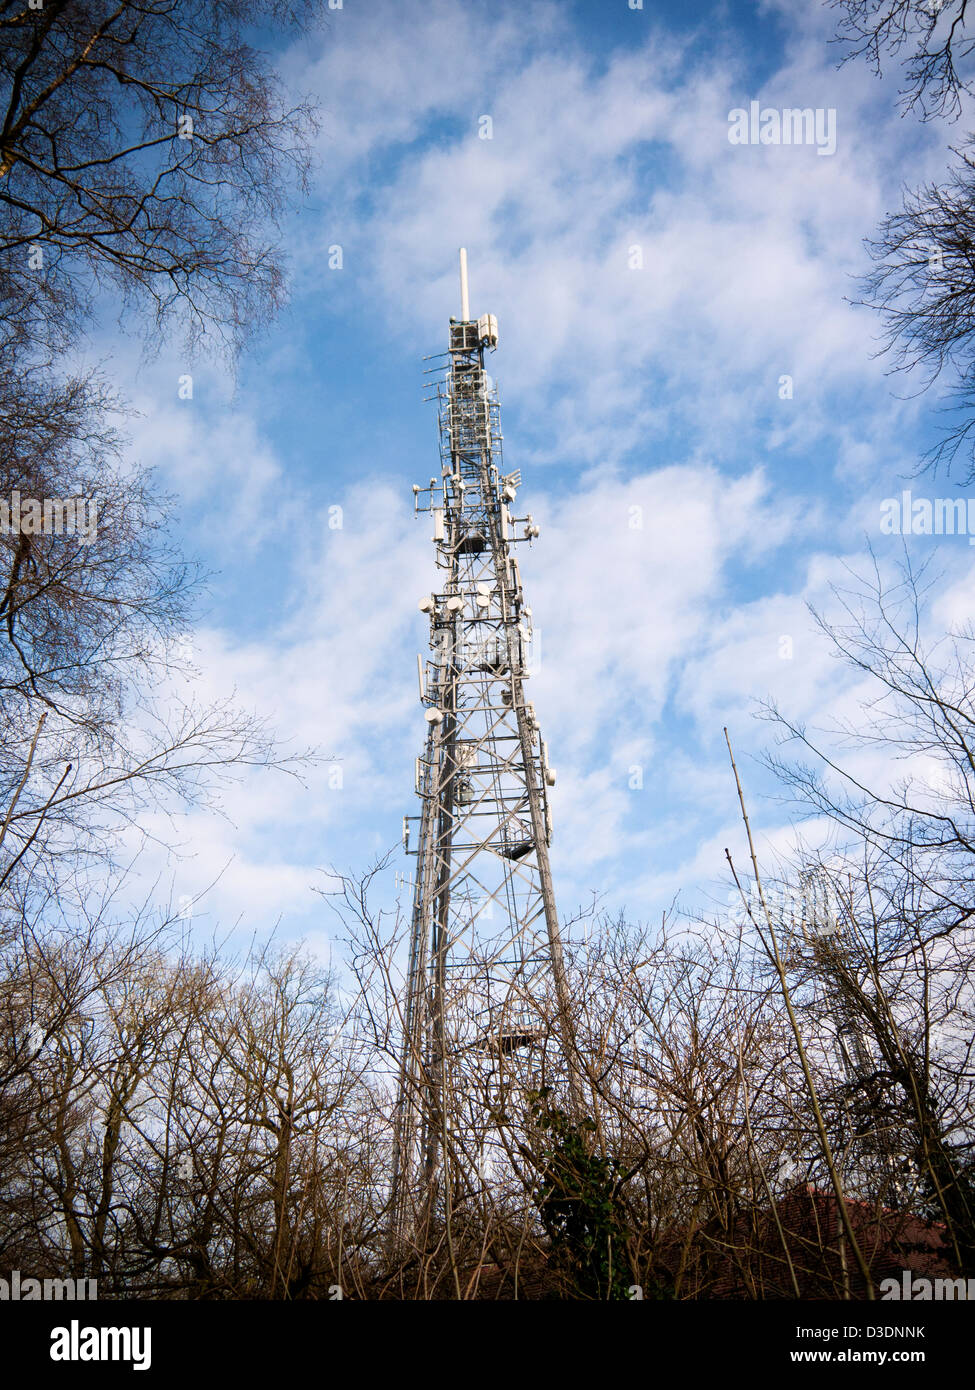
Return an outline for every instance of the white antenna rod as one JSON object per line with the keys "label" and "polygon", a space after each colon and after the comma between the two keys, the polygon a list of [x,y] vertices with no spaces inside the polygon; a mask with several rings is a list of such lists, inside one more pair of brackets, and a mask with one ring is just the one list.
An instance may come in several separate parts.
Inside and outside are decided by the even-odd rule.
{"label": "white antenna rod", "polygon": [[467,323],[470,319],[467,256],[466,248],[460,248],[460,272],[461,294],[461,320]]}

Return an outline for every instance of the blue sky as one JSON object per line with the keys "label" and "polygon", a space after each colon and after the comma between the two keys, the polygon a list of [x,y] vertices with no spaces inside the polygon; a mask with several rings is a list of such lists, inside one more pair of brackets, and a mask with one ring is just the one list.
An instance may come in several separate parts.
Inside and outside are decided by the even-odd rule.
{"label": "blue sky", "polygon": [[[139,409],[131,448],[181,499],[178,543],[217,572],[193,647],[201,696],[236,692],[298,745],[317,744],[342,769],[311,772],[303,789],[275,774],[247,778],[229,799],[227,819],[197,811],[180,821],[181,859],[144,846],[141,872],[190,897],[220,879],[194,910],[196,926],[306,937],[324,951],[333,927],[313,889],[327,865],[357,872],[398,841],[424,731],[414,672],[426,625],[416,606],[434,572],[428,520],[412,518],[411,484],[438,471],[435,408],[422,404],[423,356],[443,350],[448,316],[458,313],[457,247],[469,248],[473,313],[496,313],[502,336],[490,368],[500,386],[507,467],[523,470],[522,500],[541,526],[541,538],[519,557],[542,654],[530,691],[559,776],[553,795],[555,885],[564,914],[592,899],[651,921],[675,898],[723,897],[724,845],[744,856],[721,727],[732,730],[761,843],[770,853],[789,844],[788,817],[754,758],[770,740],[754,702],[772,695],[797,719],[824,720],[853,712],[859,692],[814,631],[807,612],[872,544],[886,565],[901,543],[880,533],[881,500],[900,491],[933,433],[932,401],[884,374],[874,315],[847,302],[867,261],[862,242],[908,186],[940,175],[959,129],[899,116],[896,74],[879,81],[861,64],[838,68],[830,12],[815,5],[650,3],[635,12],[622,0],[508,4],[433,0],[346,0],[323,32],[279,52],[287,88],[322,102],[312,194],[286,225],[291,304],[231,375],[214,355],[190,361],[170,344],[139,364],[129,342],[111,334],[92,346]],[[813,146],[732,146],[727,115],[754,99],[766,107],[835,108],[837,152],[822,157]],[[910,545],[946,571],[930,620],[937,627],[967,617],[971,553],[963,538],[913,538]],[[178,378],[193,373],[193,400],[178,399]],[[952,487],[925,480],[914,491],[942,497]],[[874,753],[857,767],[885,777]]]}

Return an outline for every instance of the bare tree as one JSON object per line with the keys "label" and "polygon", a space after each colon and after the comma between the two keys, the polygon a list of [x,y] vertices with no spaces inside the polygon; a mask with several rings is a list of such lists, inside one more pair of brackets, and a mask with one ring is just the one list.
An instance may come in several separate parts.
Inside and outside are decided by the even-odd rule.
{"label": "bare tree", "polygon": [[[817,943],[807,978],[827,982],[834,1025],[859,1054],[846,1100],[864,1106],[874,1152],[881,1161],[873,1183],[886,1185],[888,1201],[900,1187],[911,1193],[914,1204],[943,1220],[959,1270],[975,1263],[975,1155],[971,979],[975,955],[972,897],[975,839],[975,712],[971,630],[962,628],[936,643],[925,639],[920,578],[906,562],[898,586],[885,586],[877,567],[855,587],[837,596],[846,621],[818,620],[838,655],[869,680],[862,718],[813,734],[769,707],[783,742],[797,745],[808,762],[771,757],[770,762],[806,813],[824,817],[834,827],[833,880],[836,900],[842,905],[842,930]],[[889,786],[869,786],[841,763],[837,746],[881,749],[906,764],[906,774]]]}
{"label": "bare tree", "polygon": [[9,0],[0,5],[0,293],[9,342],[33,349],[40,342],[57,349],[84,322],[99,284],[114,285],[127,300],[149,300],[159,324],[177,308],[191,336],[218,326],[233,344],[280,299],[284,281],[272,233],[288,188],[303,181],[313,112],[307,101],[288,106],[267,58],[248,42],[247,29],[255,20],[288,28],[315,16],[320,7],[312,0],[244,4],[237,0],[50,0],[41,8]]}
{"label": "bare tree", "polygon": [[[884,327],[883,352],[889,354],[896,372],[918,367],[927,375],[922,390],[947,373],[948,391],[945,410],[951,416],[940,439],[924,456],[927,467],[950,466],[962,448],[969,452],[969,481],[975,472],[975,456],[971,455],[973,420],[975,416],[975,362],[972,339],[975,280],[975,165],[970,137],[955,150],[957,161],[944,181],[904,192],[902,207],[885,218],[876,236],[865,243],[875,266],[861,280],[862,302],[880,313]],[[907,82],[901,93],[902,109],[928,119],[939,115],[957,119],[973,90],[970,62],[975,44],[969,0],[830,0],[831,7],[839,11],[837,41],[847,46],[844,62],[864,57],[880,75],[886,57],[903,68]]]}
{"label": "bare tree", "polygon": [[919,112],[925,120],[937,115],[956,117],[961,113],[963,96],[972,93],[971,78],[965,71],[975,43],[975,37],[967,25],[971,17],[969,0],[828,0],[832,7],[840,12],[837,40],[850,46],[843,61],[864,57],[879,75],[886,55],[901,65],[907,82],[900,95],[903,109]]}
{"label": "bare tree", "polygon": [[890,354],[897,372],[920,368],[926,375],[925,389],[944,376],[949,384],[946,411],[955,417],[925,456],[928,466],[949,468],[961,450],[968,453],[968,481],[975,475],[972,432],[975,421],[975,163],[970,142],[959,150],[959,162],[945,183],[905,192],[902,209],[886,217],[876,237],[866,243],[875,267],[862,279],[862,302],[880,312],[884,326],[884,352]]}

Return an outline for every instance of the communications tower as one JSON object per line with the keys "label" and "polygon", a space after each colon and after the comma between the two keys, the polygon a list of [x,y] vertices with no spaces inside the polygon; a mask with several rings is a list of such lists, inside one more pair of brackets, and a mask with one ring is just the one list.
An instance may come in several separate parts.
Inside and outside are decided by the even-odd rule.
{"label": "communications tower", "polygon": [[896,1144],[899,1130],[884,1066],[874,1058],[866,1027],[854,939],[842,930],[843,911],[838,893],[824,865],[810,864],[799,875],[801,899],[801,933],[809,952],[810,973],[820,986],[825,1010],[834,1030],[833,1053],[838,1057],[845,1080],[840,1096],[844,1121],[839,1138],[840,1172],[853,1185],[856,1196],[881,1193],[887,1205],[897,1206],[903,1195],[906,1166]]}
{"label": "communications tower", "polygon": [[504,1085],[530,1074],[551,1039],[571,1104],[580,1101],[571,1041],[569,1000],[549,860],[551,821],[547,791],[556,781],[524,683],[530,675],[532,621],[513,549],[539,535],[532,518],[512,515],[521,473],[504,471],[497,391],[485,369],[485,354],[497,348],[498,328],[494,315],[470,316],[466,251],[460,250],[461,316],[449,324],[449,345],[436,374],[442,476],[414,489],[416,509],[432,516],[437,582],[418,607],[430,617],[429,654],[418,659],[419,691],[427,725],[426,743],[415,767],[420,813],[404,820],[404,842],[416,861],[394,1136],[392,1223],[399,1236],[416,1231],[418,1221],[434,1219],[453,1191],[469,1191],[486,1177],[481,1156],[490,1140],[490,1109]]}

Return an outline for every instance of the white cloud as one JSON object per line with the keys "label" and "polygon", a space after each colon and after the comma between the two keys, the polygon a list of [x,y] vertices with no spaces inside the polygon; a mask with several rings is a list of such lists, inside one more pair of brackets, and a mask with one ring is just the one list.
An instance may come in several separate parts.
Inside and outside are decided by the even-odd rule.
{"label": "white cloud", "polygon": [[[857,540],[868,506],[844,490],[905,459],[918,404],[890,401],[874,351],[875,320],[846,304],[862,245],[906,175],[894,157],[904,146],[919,171],[937,164],[937,141],[926,132],[911,136],[860,70],[835,71],[821,23],[783,9],[794,27],[782,68],[752,92],[745,55],[719,45],[706,58],[658,28],[607,58],[587,53],[563,6],[475,8],[440,2],[342,11],[315,55],[290,54],[290,82],[319,91],[326,110],[315,216],[296,224],[297,303],[323,304],[325,247],[343,244],[345,300],[403,355],[435,350],[456,303],[456,246],[470,246],[475,309],[499,314],[502,344],[494,363],[506,409],[508,466],[525,468],[524,498],[543,527],[539,547],[519,558],[543,653],[531,690],[560,778],[554,796],[557,870],[568,898],[616,878],[632,907],[722,869],[723,841],[736,817],[720,728],[731,723],[746,758],[768,733],[749,719],[753,698],[774,692],[799,713],[848,710],[852,692],[804,614]],[[250,778],[234,798],[235,834],[194,826],[202,877],[237,852],[223,901],[228,913],[302,912],[303,886],[337,846],[369,859],[410,806],[411,759],[422,739],[413,656],[426,639],[414,600],[432,585],[432,550],[407,513],[407,475],[394,488],[395,456],[380,478],[370,457],[354,487],[309,477],[296,481],[261,420],[261,402],[235,400],[232,411],[189,414],[153,406],[138,447],[166,464],[187,502],[216,517],[215,483],[236,489],[225,535],[254,568],[284,531],[291,550],[278,626],[252,634],[246,620],[202,634],[203,690],[217,695],[233,686],[299,743],[316,743],[342,760],[341,792],[316,772],[305,795],[272,778]],[[836,106],[838,153],[822,159],[813,148],[731,147],[726,113],[754,96],[769,105]],[[386,385],[362,360],[355,405],[382,429]],[[337,501],[345,508],[342,531],[298,523]],[[626,786],[632,765],[645,769],[642,795]],[[266,517],[287,478],[288,508]],[[493,140],[478,139],[479,116],[492,116]],[[794,399],[779,399],[781,375],[793,377]],[[780,656],[780,637],[793,637],[793,657]],[[768,837],[788,835],[778,811]],[[298,354],[290,338],[278,366]],[[638,245],[644,268],[628,265]]]}

